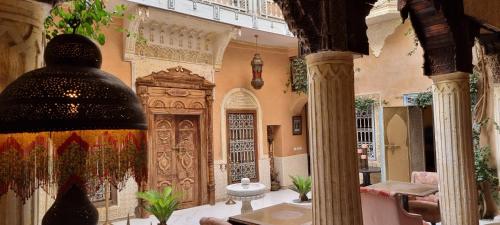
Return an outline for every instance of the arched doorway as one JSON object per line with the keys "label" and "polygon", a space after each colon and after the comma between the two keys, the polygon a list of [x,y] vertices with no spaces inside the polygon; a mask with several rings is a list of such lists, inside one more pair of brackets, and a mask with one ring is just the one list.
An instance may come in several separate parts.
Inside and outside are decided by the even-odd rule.
{"label": "arched doorway", "polygon": [[[256,96],[249,90],[242,88],[236,88],[229,91],[225,96],[221,105],[221,144],[223,159],[228,164],[227,177],[228,183],[235,183],[243,176],[251,178],[255,181],[259,181],[267,185],[270,184],[269,167],[268,160],[262,160],[264,155],[262,117],[262,108]],[[241,145],[237,143],[245,143],[247,144]]]}

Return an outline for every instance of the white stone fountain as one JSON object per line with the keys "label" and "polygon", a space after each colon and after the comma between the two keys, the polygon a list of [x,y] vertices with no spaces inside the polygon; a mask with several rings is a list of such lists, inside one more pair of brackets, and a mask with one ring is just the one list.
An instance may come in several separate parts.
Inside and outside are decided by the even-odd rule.
{"label": "white stone fountain", "polygon": [[238,183],[226,186],[227,193],[229,197],[237,200],[241,200],[242,204],[241,213],[243,214],[254,211],[253,210],[251,203],[252,200],[258,199],[263,197],[267,189],[265,185],[261,183],[251,183],[249,178],[243,178],[240,183]]}

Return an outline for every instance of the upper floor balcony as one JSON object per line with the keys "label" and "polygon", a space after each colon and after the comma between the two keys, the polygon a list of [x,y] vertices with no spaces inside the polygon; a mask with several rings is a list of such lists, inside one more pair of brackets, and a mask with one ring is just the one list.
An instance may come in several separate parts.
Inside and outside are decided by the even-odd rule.
{"label": "upper floor balcony", "polygon": [[287,25],[283,18],[281,10],[277,4],[272,0],[127,0],[127,1],[147,6],[176,12],[206,19],[246,28],[254,29],[262,31],[289,36],[293,36],[289,30]]}

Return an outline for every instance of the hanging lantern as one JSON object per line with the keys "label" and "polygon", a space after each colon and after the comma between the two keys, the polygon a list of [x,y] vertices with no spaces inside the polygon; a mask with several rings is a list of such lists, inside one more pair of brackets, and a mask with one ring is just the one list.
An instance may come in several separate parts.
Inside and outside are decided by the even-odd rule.
{"label": "hanging lantern", "polygon": [[57,184],[57,197],[54,204],[45,215],[42,224],[47,225],[71,224],[76,225],[96,225],[98,218],[96,207],[88,200],[87,194],[94,194],[105,181],[119,189],[123,188],[128,178],[133,176],[140,185],[147,177],[146,162],[146,145],[145,132],[147,126],[141,103],[133,91],[117,78],[101,70],[102,57],[99,48],[90,40],[82,36],[71,34],[65,34],[56,37],[49,42],[44,54],[46,67],[25,73],[7,87],[0,95],[0,196],[11,188],[23,202],[30,197],[36,188],[41,187],[49,191],[52,184]]}
{"label": "hanging lantern", "polygon": [[257,47],[258,47],[257,43],[258,35],[255,35],[256,41],[256,52],[251,62],[253,78],[251,82],[251,85],[256,89],[261,89],[264,84],[264,82],[262,78],[262,75],[263,61],[259,53],[257,53]]}

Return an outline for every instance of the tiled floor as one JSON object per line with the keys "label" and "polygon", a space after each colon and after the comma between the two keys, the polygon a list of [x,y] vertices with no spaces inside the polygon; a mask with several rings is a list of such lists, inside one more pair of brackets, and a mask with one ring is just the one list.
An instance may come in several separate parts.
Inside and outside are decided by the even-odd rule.
{"label": "tiled floor", "polygon": [[[207,205],[176,211],[167,223],[170,225],[199,225],[199,220],[203,217],[214,217],[226,219],[231,216],[240,214],[241,202],[237,201],[237,205],[225,205],[225,202],[219,202],[213,206]],[[296,193],[290,190],[282,190],[280,191],[267,193],[264,198],[252,201],[252,205],[254,209],[258,209],[281,203],[286,202],[293,202],[298,196]],[[131,225],[156,225],[158,222],[153,216],[148,219],[131,219]],[[500,225],[489,221],[481,221],[481,225]],[[113,225],[126,225],[126,221],[113,222]]]}

